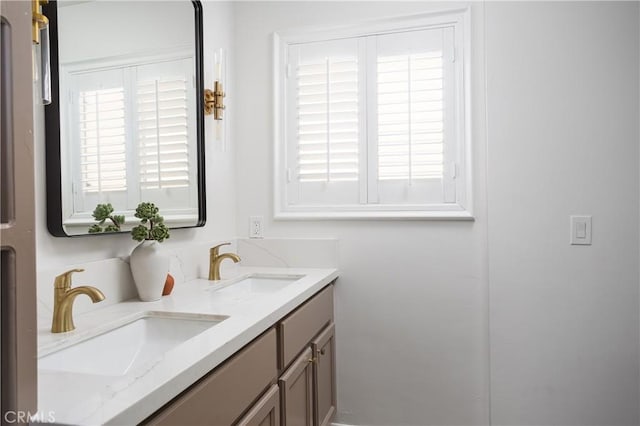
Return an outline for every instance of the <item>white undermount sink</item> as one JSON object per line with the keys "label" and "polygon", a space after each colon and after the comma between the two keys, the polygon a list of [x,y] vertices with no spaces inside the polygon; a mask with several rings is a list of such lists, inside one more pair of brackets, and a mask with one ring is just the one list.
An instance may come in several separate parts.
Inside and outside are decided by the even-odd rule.
{"label": "white undermount sink", "polygon": [[38,369],[43,370],[106,376],[122,376],[143,365],[160,359],[164,353],[172,349],[221,322],[228,317],[216,315],[183,314],[155,312],[148,312],[126,323],[42,357],[38,361]]}
{"label": "white undermount sink", "polygon": [[253,274],[249,276],[241,278],[225,285],[221,288],[214,290],[216,295],[230,296],[236,298],[245,298],[260,295],[275,293],[294,283],[304,277],[303,275],[271,275]]}

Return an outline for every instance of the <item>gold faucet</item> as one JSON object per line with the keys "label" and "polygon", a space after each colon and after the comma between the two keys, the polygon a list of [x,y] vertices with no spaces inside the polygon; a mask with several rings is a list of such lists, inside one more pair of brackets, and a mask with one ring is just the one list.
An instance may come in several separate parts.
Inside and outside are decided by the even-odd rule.
{"label": "gold faucet", "polygon": [[240,261],[240,257],[236,254],[232,253],[227,253],[219,254],[219,249],[221,246],[230,245],[228,241],[227,243],[223,243],[211,248],[210,251],[210,257],[209,280],[220,280],[220,265],[222,261],[227,258],[231,259],[236,263]]}
{"label": "gold faucet", "polygon": [[73,269],[62,274],[56,277],[54,283],[54,309],[51,333],[58,333],[71,331],[75,329],[72,313],[73,303],[76,297],[81,294],[85,294],[91,298],[94,304],[101,301],[105,298],[103,293],[95,287],[87,286],[78,287],[71,289],[71,275],[75,272],[83,272],[85,269]]}

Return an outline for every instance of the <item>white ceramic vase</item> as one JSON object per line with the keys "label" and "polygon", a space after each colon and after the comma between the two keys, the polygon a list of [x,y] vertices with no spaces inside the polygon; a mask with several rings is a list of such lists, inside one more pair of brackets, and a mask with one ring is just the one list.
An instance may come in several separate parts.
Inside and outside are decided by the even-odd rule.
{"label": "white ceramic vase", "polygon": [[148,302],[159,300],[162,296],[163,290],[169,269],[169,256],[157,241],[153,240],[145,240],[133,249],[130,258],[130,265],[133,277],[138,293],[140,300]]}

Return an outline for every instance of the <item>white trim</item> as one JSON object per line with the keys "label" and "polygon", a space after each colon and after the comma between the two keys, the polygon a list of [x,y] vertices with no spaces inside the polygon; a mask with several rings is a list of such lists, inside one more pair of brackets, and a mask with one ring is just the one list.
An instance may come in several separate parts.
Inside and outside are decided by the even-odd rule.
{"label": "white trim", "polygon": [[296,206],[284,211],[276,212],[274,219],[278,220],[297,219],[309,219],[313,220],[332,219],[422,219],[441,220],[445,219],[458,220],[475,220],[471,213],[459,204],[433,204],[428,206],[428,211],[423,205],[347,205],[321,206]]}
{"label": "white trim", "polygon": [[77,61],[71,61],[60,64],[60,68],[65,70],[70,73],[83,72],[92,72],[96,70],[103,70],[111,68],[118,68],[124,66],[135,66],[143,64],[170,61],[184,59],[193,58],[194,54],[191,47],[186,46],[180,47],[149,50],[121,55],[117,55]]}
{"label": "white trim", "polygon": [[274,57],[273,66],[273,111],[274,133],[274,174],[273,178],[274,188],[274,214],[277,215],[284,202],[284,195],[287,179],[287,174],[285,168],[286,142],[284,139],[285,130],[284,114],[281,108],[284,101],[284,88],[285,84],[282,80],[286,74],[287,64],[287,58],[285,58],[286,47],[283,41],[277,33],[273,33],[273,40]]}
{"label": "white trim", "polygon": [[[460,202],[468,212],[473,216],[473,162],[471,133],[472,131],[472,103],[471,70],[472,66],[471,53],[471,23],[470,8],[462,16],[462,24],[460,27],[462,34],[462,38],[461,43],[463,47],[463,63],[462,78],[463,82],[462,93],[464,105],[464,118],[458,125],[463,126],[464,138],[463,137],[464,149],[458,150],[465,156],[458,161],[458,165],[464,164],[464,167],[459,167],[458,171],[461,175],[465,182],[464,187],[464,193],[461,198],[465,201]],[[455,52],[456,56],[459,53]]]}
{"label": "white trim", "polygon": [[365,21],[358,24],[352,24],[328,28],[313,27],[275,32],[285,44],[305,43],[315,41],[357,37],[383,34],[449,26],[464,20],[464,16],[468,15],[470,8],[466,7],[406,16],[399,16],[378,20]]}
{"label": "white trim", "polygon": [[329,212],[323,211],[301,212],[280,212],[273,218],[276,220],[332,220],[336,219],[351,220],[395,220],[399,219],[406,220],[445,220],[468,221],[474,221],[475,219],[468,211],[427,211],[421,210],[419,211],[340,211]]}

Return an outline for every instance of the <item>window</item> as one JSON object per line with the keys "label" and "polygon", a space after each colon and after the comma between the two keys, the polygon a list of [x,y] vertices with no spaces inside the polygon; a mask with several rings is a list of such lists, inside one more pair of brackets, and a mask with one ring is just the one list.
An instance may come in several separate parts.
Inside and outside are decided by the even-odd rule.
{"label": "window", "polygon": [[139,200],[149,200],[173,214],[192,211],[197,205],[197,195],[193,190],[197,171],[189,168],[190,158],[194,156],[195,124],[189,110],[195,102],[189,89],[193,84],[192,58],[175,58],[167,56],[162,58],[138,58],[115,63],[100,61],[84,63],[77,67],[70,67],[65,77],[69,82],[68,102],[63,107],[73,143],[69,154],[67,171],[74,193],[73,203],[64,207],[65,225],[83,225],[92,222],[90,215],[97,203],[109,202],[120,212],[134,211]]}
{"label": "window", "polygon": [[275,50],[277,67],[275,91],[277,103],[275,185],[277,218],[438,217],[471,218],[469,142],[467,121],[469,60],[467,11],[452,13],[415,17],[327,31],[275,34]]}

